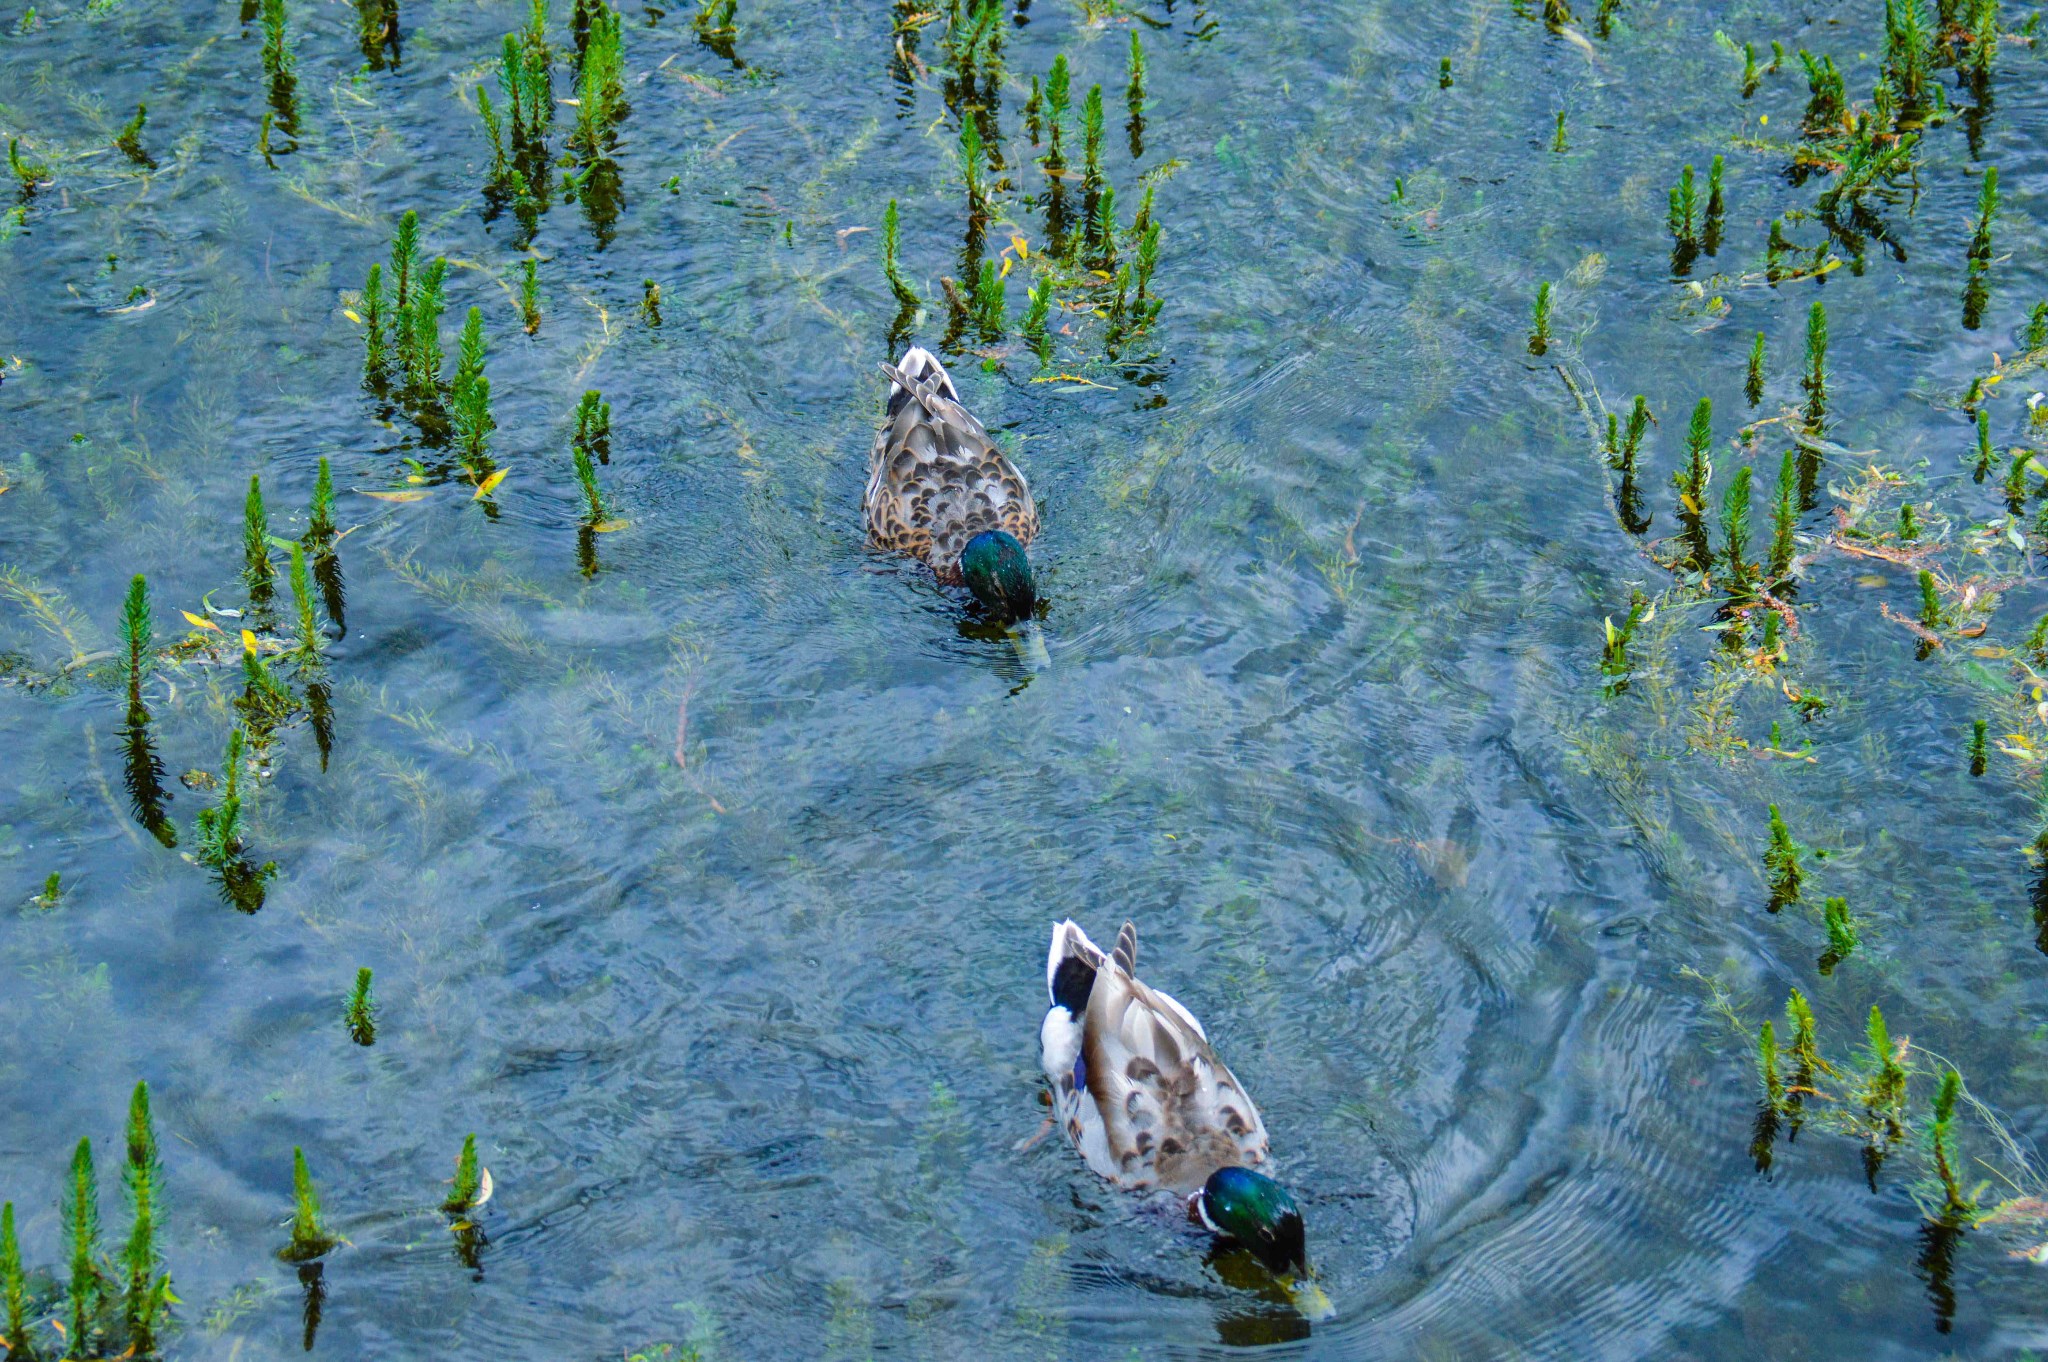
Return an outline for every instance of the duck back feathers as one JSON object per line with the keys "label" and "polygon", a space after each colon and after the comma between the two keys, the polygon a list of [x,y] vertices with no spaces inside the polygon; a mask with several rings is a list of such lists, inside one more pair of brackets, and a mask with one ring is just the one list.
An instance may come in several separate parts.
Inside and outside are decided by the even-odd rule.
{"label": "duck back feathers", "polygon": [[870,538],[878,548],[907,553],[928,563],[942,582],[960,583],[960,554],[970,539],[986,530],[1003,530],[1028,547],[1037,530],[1036,508],[1023,475],[995,445],[980,422],[964,408],[944,366],[926,350],[913,346],[896,365],[882,365],[892,382],[885,420],[872,447],[864,510]]}
{"label": "duck back feathers", "polygon": [[1105,953],[1071,920],[1055,926],[1047,970],[1050,1005],[1041,1029],[1042,1060],[1053,1094],[1056,1119],[1093,1172],[1130,1191],[1161,1188],[1185,1194],[1198,1190],[1217,1169],[1231,1166],[1260,1167],[1268,1160],[1268,1139],[1260,1115],[1242,1086],[1214,1052],[1200,1023],[1176,999],[1135,979],[1136,931],[1126,923],[1112,952]]}

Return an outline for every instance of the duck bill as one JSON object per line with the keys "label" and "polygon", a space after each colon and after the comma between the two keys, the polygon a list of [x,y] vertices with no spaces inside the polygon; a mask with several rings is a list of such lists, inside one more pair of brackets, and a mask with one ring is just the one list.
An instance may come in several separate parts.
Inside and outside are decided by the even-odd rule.
{"label": "duck bill", "polygon": [[1050,669],[1052,661],[1040,627],[1036,621],[1025,620],[1009,634],[1013,645],[1023,662],[1035,672]]}
{"label": "duck bill", "polygon": [[1282,1278],[1281,1285],[1290,1303],[1298,1313],[1311,1322],[1321,1322],[1334,1317],[1337,1311],[1328,1296],[1310,1275],[1303,1273]]}

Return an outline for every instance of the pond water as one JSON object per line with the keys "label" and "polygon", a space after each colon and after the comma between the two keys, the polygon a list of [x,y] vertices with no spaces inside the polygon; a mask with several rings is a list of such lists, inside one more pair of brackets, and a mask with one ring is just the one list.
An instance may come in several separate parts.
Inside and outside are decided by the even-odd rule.
{"label": "pond water", "polygon": [[[1934,56],[1942,103],[1900,173],[1820,217],[1837,166],[1789,177],[1810,95],[1797,50],[1830,55],[1863,108],[1887,63],[1879,2],[1530,4],[1013,0],[981,28],[942,1],[741,0],[733,17],[625,0],[620,109],[577,148],[584,103],[559,102],[524,205],[509,202],[476,106],[524,5],[284,0],[290,82],[267,78],[262,8],[168,0],[0,5],[0,116],[34,192],[0,196],[0,1196],[15,1203],[38,1319],[64,1321],[66,1160],[93,1137],[109,1248],[128,1232],[117,1167],[130,1088],[149,1082],[161,1146],[170,1357],[1185,1358],[1258,1343],[1308,1357],[2023,1357],[2048,1348],[2037,1140],[2048,1133],[2048,967],[2035,907],[2043,731],[2026,637],[2048,601],[2031,547],[2044,468],[2004,495],[2012,449],[2048,448],[2026,400],[2041,386],[2048,89],[2030,6],[2006,2],[1988,74],[1959,28]],[[1107,1189],[1037,1126],[1045,939],[1069,915],[1103,938],[1135,919],[1144,977],[1188,1002],[1260,1105],[1336,1317],[1313,1324],[1171,1217]],[[915,566],[868,550],[858,508],[888,360],[912,339],[936,347],[1038,495],[1043,664]],[[396,380],[365,386],[364,285],[408,208],[446,275],[445,383],[467,309],[480,307],[493,431],[483,464]],[[1151,324],[1109,336],[1112,287],[1059,259],[1026,101],[1065,53],[1069,216],[1079,211],[1084,91],[1100,82],[1122,265],[1144,183],[1161,231]],[[1780,456],[1812,424],[1792,580],[1730,630],[1728,573],[1673,571],[1687,415],[1712,398],[1711,544],[1733,469],[1756,467],[1751,559],[1768,557]],[[255,474],[278,541],[301,537],[324,458],[339,537],[314,589],[323,658],[302,663],[283,547],[269,619],[247,607],[243,515]],[[1799,989],[1832,1066],[1771,1139],[1753,1029]],[[1639,453],[1640,534],[1588,427],[1642,392],[1656,418]],[[1909,1075],[1896,1130],[1866,1137],[1864,1025],[1879,1004]],[[1725,157],[1716,251],[1675,261],[1667,192]],[[341,1244],[313,1275],[284,1263],[298,1146]],[[154,629],[143,735],[127,719],[121,605],[133,574],[147,575]],[[238,723],[243,860],[208,869],[198,828]],[[1009,262],[1001,337],[951,317],[945,289],[982,258]],[[612,410],[599,513],[578,488],[575,410],[592,388]],[[1945,1207],[1930,1110],[1945,1064],[1967,1084],[1949,1144],[1970,1212]],[[496,1191],[460,1235],[438,1208],[470,1131]],[[1804,849],[1801,897],[1768,911],[1769,805]],[[1829,318],[1825,417],[1798,416],[1813,301]],[[266,718],[242,702],[244,626],[288,697]],[[341,1005],[359,967],[374,969],[376,1043],[352,1044]],[[919,310],[900,316],[880,259],[889,199]],[[576,100],[572,14],[547,15],[555,101]],[[1029,280],[1052,282],[1048,365],[1018,335]],[[962,180],[961,109],[985,135],[978,225]],[[160,817],[133,796],[139,735],[164,769]],[[2001,173],[1988,251],[1971,254],[1985,167]],[[1859,942],[1823,973],[1834,895]],[[1658,606],[1603,669],[1637,586]],[[1137,131],[1126,92],[1131,32],[1147,58]],[[1547,346],[1532,354],[1532,303],[1554,281]],[[519,305],[525,260],[536,261],[538,329]],[[1979,406],[1995,458],[1976,479]]]}

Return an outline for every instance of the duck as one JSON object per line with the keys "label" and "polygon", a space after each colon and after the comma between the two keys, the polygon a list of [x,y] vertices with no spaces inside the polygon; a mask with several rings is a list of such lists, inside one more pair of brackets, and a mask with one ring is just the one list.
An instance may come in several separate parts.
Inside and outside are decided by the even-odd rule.
{"label": "duck", "polygon": [[946,369],[931,352],[913,344],[897,363],[880,365],[891,381],[886,417],[873,442],[863,504],[869,540],[879,549],[907,554],[928,564],[940,584],[964,585],[985,610],[1004,625],[1030,620],[1037,605],[1037,588],[1027,550],[1038,530],[1037,511],[1025,476],[995,444],[980,421],[965,408]]}
{"label": "duck", "polygon": [[1055,1120],[1091,1171],[1122,1190],[1172,1194],[1184,1200],[1188,1218],[1227,1244],[1246,1249],[1285,1285],[1310,1282],[1304,1222],[1294,1197],[1267,1172],[1271,1159],[1267,1128],[1247,1091],[1214,1051],[1203,1026],[1177,999],[1136,979],[1137,935],[1134,923],[1124,922],[1113,949],[1105,954],[1071,918],[1054,926],[1047,963],[1048,1008],[1040,1029],[1042,1060]]}

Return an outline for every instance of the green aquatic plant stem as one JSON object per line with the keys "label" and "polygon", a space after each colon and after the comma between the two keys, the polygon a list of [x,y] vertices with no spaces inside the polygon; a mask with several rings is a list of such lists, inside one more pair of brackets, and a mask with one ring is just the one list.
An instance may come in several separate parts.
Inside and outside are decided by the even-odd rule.
{"label": "green aquatic plant stem", "polygon": [[1799,900],[1803,875],[1797,843],[1792,839],[1776,804],[1770,804],[1769,809],[1769,834],[1763,858],[1766,882],[1770,890],[1772,911]]}
{"label": "green aquatic plant stem", "polygon": [[394,303],[404,317],[411,305],[418,267],[420,238],[418,213],[409,209],[402,214],[394,236],[392,251],[392,269],[395,292]]}
{"label": "green aquatic plant stem", "polygon": [[1808,80],[1809,99],[1802,123],[1803,130],[1809,137],[1840,129],[1848,113],[1848,101],[1844,80],[1832,57],[1824,54],[1818,57],[1802,48],[1798,54]]}
{"label": "green aquatic plant stem", "polygon": [[519,304],[523,327],[527,335],[537,334],[542,321],[537,260],[530,256],[523,261],[519,297]]}
{"label": "green aquatic plant stem", "polygon": [[1042,279],[1029,290],[1026,313],[1021,326],[1021,333],[1038,358],[1042,367],[1050,363],[1052,344],[1048,321],[1052,292],[1052,280]]}
{"label": "green aquatic plant stem", "polygon": [[1761,403],[1765,385],[1766,339],[1764,331],[1757,331],[1748,359],[1745,383],[1745,399],[1752,409]]}
{"label": "green aquatic plant stem", "polygon": [[132,160],[140,164],[150,164],[150,159],[141,145],[140,137],[147,121],[146,104],[138,103],[135,114],[116,134],[114,145]]}
{"label": "green aquatic plant stem", "polygon": [[1975,478],[1980,481],[1986,476],[1993,460],[1994,453],[1991,438],[1988,412],[1981,408],[1975,414],[1976,447]]}
{"label": "green aquatic plant stem", "polygon": [[444,291],[447,268],[446,260],[437,256],[420,272],[417,290],[411,304],[411,335],[407,353],[410,385],[423,400],[437,396],[444,356],[440,340],[439,323],[445,304]]}
{"label": "green aquatic plant stem", "polygon": [[475,1206],[481,1191],[481,1177],[476,1147],[476,1135],[472,1133],[466,1136],[458,1157],[456,1171],[449,1196],[443,1201],[442,1210],[452,1214],[464,1214]]}
{"label": "green aquatic plant stem", "polygon": [[152,617],[146,577],[138,573],[132,579],[124,602],[122,624],[124,670],[131,714],[142,708],[142,688],[154,663]]}
{"label": "green aquatic plant stem", "polygon": [[23,199],[33,197],[38,186],[50,177],[50,169],[46,163],[30,160],[21,155],[19,138],[9,138],[8,164]]}
{"label": "green aquatic plant stem", "polygon": [[1885,0],[1886,49],[1885,58],[1885,78],[1901,118],[1917,118],[1939,102],[1933,83],[1934,36],[1926,19],[1921,0]]}
{"label": "green aquatic plant stem", "polygon": [[1697,237],[1697,195],[1693,165],[1687,164],[1682,169],[1678,184],[1670,191],[1667,225],[1675,244],[1682,248],[1693,244]]}
{"label": "green aquatic plant stem", "polygon": [[126,1159],[123,1176],[132,1214],[130,1234],[121,1256],[126,1277],[123,1310],[134,1351],[145,1356],[154,1351],[156,1332],[169,1299],[169,1277],[158,1273],[160,1258],[156,1243],[160,1204],[161,1167],[146,1082],[138,1082],[132,1096],[126,1134]]}
{"label": "green aquatic plant stem", "polygon": [[1064,52],[1056,55],[1045,82],[1044,103],[1048,150],[1043,162],[1048,171],[1057,171],[1065,165],[1062,149],[1062,139],[1066,116],[1070,106],[1070,68]]}
{"label": "green aquatic plant stem", "polygon": [[1968,254],[1971,269],[1980,271],[1989,267],[1993,250],[1992,225],[1999,205],[1999,186],[1998,171],[1995,166],[1987,166],[1982,173],[1978,203],[1978,216]]}
{"label": "green aquatic plant stem", "polygon": [[1888,1027],[1879,1007],[1873,1003],[1866,1023],[1866,1050],[1869,1066],[1864,1097],[1866,1106],[1875,1114],[1893,1113],[1903,1104],[1906,1094],[1906,1075],[1890,1038]]}
{"label": "green aquatic plant stem", "polygon": [[1550,340],[1550,318],[1552,295],[1552,284],[1548,280],[1539,284],[1533,308],[1532,326],[1528,344],[1529,353],[1540,356],[1548,351]]}
{"label": "green aquatic plant stem", "polygon": [[64,1200],[64,1218],[69,1265],[67,1296],[69,1312],[69,1349],[74,1355],[91,1356],[103,1289],[100,1268],[98,1181],[90,1139],[82,1137],[75,1149]]}
{"label": "green aquatic plant stem", "polygon": [[2040,349],[2048,345],[2048,301],[2037,302],[2031,313],[2023,341],[2024,347],[2030,351]]}
{"label": "green aquatic plant stem", "polygon": [[959,150],[970,216],[977,219],[987,217],[988,209],[982,172],[984,157],[984,148],[977,120],[971,116],[962,118],[959,142]]}
{"label": "green aquatic plant stem", "polygon": [[593,526],[607,519],[608,510],[599,487],[589,445],[579,441],[573,444],[572,453],[575,474],[586,503],[586,522]]}
{"label": "green aquatic plant stem", "polygon": [[290,76],[294,66],[294,58],[289,45],[287,30],[287,17],[284,0],[262,0],[260,15],[264,35],[261,56],[266,75],[274,82]]}
{"label": "green aquatic plant stem", "polygon": [[1817,298],[1810,306],[1806,336],[1806,372],[1802,383],[1808,399],[1803,417],[1809,429],[1816,432],[1822,429],[1826,419],[1828,398],[1827,353],[1829,341],[1828,318],[1824,302]]}
{"label": "green aquatic plant stem", "polygon": [[1790,576],[1796,550],[1795,536],[1797,512],[1797,475],[1795,454],[1789,450],[1783,453],[1774,498],[1772,540],[1765,573],[1767,581],[1776,587]]}
{"label": "green aquatic plant stem", "polygon": [[587,165],[601,158],[620,115],[624,89],[623,27],[620,13],[601,0],[584,7],[590,21],[579,72],[577,126],[571,140]]}
{"label": "green aquatic plant stem", "polygon": [[382,263],[371,264],[362,294],[363,314],[365,330],[365,375],[374,379],[383,369],[386,363],[386,351],[383,276]]}
{"label": "green aquatic plant stem", "polygon": [[1569,151],[1569,143],[1567,131],[1567,110],[1558,110],[1555,117],[1555,129],[1549,149],[1555,154],[1563,154]]}
{"label": "green aquatic plant stem", "polygon": [[292,541],[289,548],[289,580],[296,608],[298,632],[298,644],[292,656],[303,666],[318,664],[324,640],[317,626],[313,592],[305,547],[302,542]]}
{"label": "green aquatic plant stem", "polygon": [[1773,1021],[1765,1019],[1759,1029],[1757,1056],[1758,1068],[1766,1104],[1775,1111],[1783,1105],[1785,1094],[1778,1068],[1778,1050]]}
{"label": "green aquatic plant stem", "polygon": [[357,972],[344,1009],[345,1024],[355,1044],[366,1047],[374,1044],[376,1036],[376,1009],[372,994],[372,970],[368,967],[360,967]]}
{"label": "green aquatic plant stem", "polygon": [[329,1233],[323,1221],[320,1201],[301,1148],[295,1147],[293,1153],[293,1191],[294,1209],[289,1246],[281,1254],[288,1262],[307,1262],[319,1258],[333,1248],[338,1240]]}
{"label": "green aquatic plant stem", "polygon": [[1745,599],[1754,591],[1756,567],[1747,560],[1749,542],[1753,469],[1743,464],[1735,473],[1723,493],[1722,516],[1724,555],[1730,595],[1739,600]]}
{"label": "green aquatic plant stem", "polygon": [[244,507],[244,580],[251,604],[260,609],[268,605],[274,594],[275,570],[271,560],[267,516],[260,485],[260,476],[252,473]]}
{"label": "green aquatic plant stem", "polygon": [[1087,240],[1094,253],[1094,266],[1106,272],[1113,271],[1117,263],[1116,247],[1115,194],[1114,186],[1105,184],[1102,188],[1093,213],[1087,225]]}
{"label": "green aquatic plant stem", "polygon": [[1711,399],[1702,397],[1697,403],[1688,428],[1685,465],[1674,475],[1675,484],[1689,514],[1697,517],[1706,514],[1706,500],[1713,470],[1711,457],[1712,439],[1711,427],[1712,409]]}
{"label": "green aquatic plant stem", "polygon": [[31,1357],[28,1341],[29,1319],[28,1309],[29,1301],[16,1227],[13,1202],[0,1204],[0,1310],[4,1310],[4,1324],[11,1357]]}
{"label": "green aquatic plant stem", "polygon": [[198,860],[218,871],[226,870],[240,849],[240,811],[239,779],[245,744],[242,728],[231,728],[224,755],[219,800],[213,807],[201,810],[198,816]]}
{"label": "green aquatic plant stem", "polygon": [[582,395],[575,415],[576,425],[573,440],[576,447],[584,450],[600,462],[609,463],[610,420],[611,412],[610,404],[603,401],[599,390],[588,390]]}
{"label": "green aquatic plant stem", "polygon": [[1439,89],[1450,89],[1454,87],[1452,61],[1451,57],[1442,57],[1439,63]]}
{"label": "green aquatic plant stem", "polygon": [[487,467],[490,438],[496,426],[490,410],[490,380],[484,372],[485,349],[482,311],[473,305],[468,311],[458,347],[457,365],[451,385],[451,413],[462,461],[475,477],[482,477]]}
{"label": "green aquatic plant stem", "polygon": [[1921,598],[1920,623],[1930,630],[1939,628],[1943,621],[1943,611],[1934,574],[1929,570],[1923,569],[1918,572],[1918,582]]}
{"label": "green aquatic plant stem", "polygon": [[330,549],[337,536],[338,529],[334,516],[334,498],[331,468],[328,457],[323,455],[318,460],[315,483],[310,504],[305,542],[317,553]]}
{"label": "green aquatic plant stem", "polygon": [[1837,896],[1824,900],[1823,916],[1829,942],[1827,955],[1832,964],[1848,958],[1854,951],[1857,944],[1857,933],[1844,898]]}
{"label": "green aquatic plant stem", "polygon": [[1979,718],[1974,720],[1967,750],[1970,774],[1974,777],[1981,777],[1985,772],[1987,761],[1988,720]]}
{"label": "green aquatic plant stem", "polygon": [[1976,1204],[1963,1190],[1956,1168],[1957,1159],[1954,1132],[1955,1111],[1961,1089],[1960,1075],[1954,1068],[1948,1068],[1943,1073],[1933,1104],[1929,1135],[1930,1154],[1944,1195],[1943,1217],[1953,1223],[1967,1222],[1976,1213]]}
{"label": "green aquatic plant stem", "polygon": [[1817,1047],[1815,1018],[1805,995],[1795,988],[1790,991],[1787,1002],[1787,1016],[1792,1023],[1793,1037],[1791,1048],[1795,1066],[1795,1082],[1802,1086],[1816,1074],[1828,1071],[1828,1067],[1820,1057]]}
{"label": "green aquatic plant stem", "polygon": [[883,259],[885,276],[893,295],[901,308],[915,308],[921,304],[922,298],[903,275],[900,268],[900,219],[897,201],[892,198],[886,207],[883,219]]}
{"label": "green aquatic plant stem", "polygon": [[1130,116],[1135,119],[1142,116],[1146,92],[1147,62],[1138,30],[1134,26],[1130,34],[1126,77],[1127,81],[1126,100]]}

